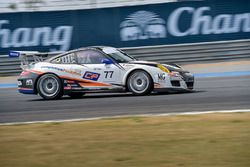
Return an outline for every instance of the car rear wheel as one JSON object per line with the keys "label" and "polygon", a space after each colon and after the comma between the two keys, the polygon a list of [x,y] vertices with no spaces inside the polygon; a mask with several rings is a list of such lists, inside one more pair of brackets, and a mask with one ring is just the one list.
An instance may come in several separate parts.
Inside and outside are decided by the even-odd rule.
{"label": "car rear wheel", "polygon": [[80,92],[71,92],[73,93],[69,93],[68,96],[70,96],[72,98],[80,98],[86,93]]}
{"label": "car rear wheel", "polygon": [[49,100],[54,99],[58,99],[63,96],[62,85],[61,81],[56,75],[52,74],[44,74],[46,75],[41,76],[38,81],[37,84],[37,88],[39,95],[45,99]]}
{"label": "car rear wheel", "polygon": [[140,70],[136,70],[130,75],[127,81],[127,86],[130,92],[131,92],[135,95],[144,95],[148,94],[152,91],[152,87],[153,83],[152,79],[148,73],[144,71]]}

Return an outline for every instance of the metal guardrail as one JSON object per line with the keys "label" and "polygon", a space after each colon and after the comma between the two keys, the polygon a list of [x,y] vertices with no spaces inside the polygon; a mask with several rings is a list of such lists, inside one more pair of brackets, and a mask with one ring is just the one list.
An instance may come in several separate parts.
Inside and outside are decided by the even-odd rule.
{"label": "metal guardrail", "polygon": [[6,55],[1,55],[0,58],[0,76],[4,76],[15,75],[21,72],[20,63],[19,58],[11,58]]}
{"label": "metal guardrail", "polygon": [[[210,62],[234,59],[250,59],[250,40],[238,40],[234,41],[227,41],[217,42],[201,43],[185,44],[171,45],[149,46],[142,47],[124,48],[120,48],[129,54],[139,59],[159,62],[164,63],[177,63],[182,64],[198,62]],[[0,76],[5,76],[16,75],[21,72],[20,66],[20,62],[18,58],[10,58],[5,55],[0,56]]]}
{"label": "metal guardrail", "polygon": [[211,62],[223,60],[236,59],[243,59],[250,58],[250,40],[237,40],[235,41],[209,42],[203,43],[184,44],[172,45],[167,45],[155,46],[145,47],[123,48],[124,52],[125,51],[129,54],[140,59],[165,63],[179,63],[181,64],[197,62],[207,62],[211,61]]}

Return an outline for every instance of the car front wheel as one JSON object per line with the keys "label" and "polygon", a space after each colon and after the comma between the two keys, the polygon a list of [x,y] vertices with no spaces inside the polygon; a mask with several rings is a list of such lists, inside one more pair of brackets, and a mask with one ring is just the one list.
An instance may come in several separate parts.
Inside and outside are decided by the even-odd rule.
{"label": "car front wheel", "polygon": [[37,84],[37,88],[39,95],[45,99],[50,100],[54,99],[58,99],[63,96],[62,89],[62,85],[61,81],[56,75],[52,74],[46,74],[42,76],[41,76],[38,81]]}
{"label": "car front wheel", "polygon": [[153,82],[150,76],[147,72],[140,70],[136,70],[130,75],[127,81],[127,86],[130,92],[131,92],[135,95],[144,95],[149,94],[152,90],[152,86]]}

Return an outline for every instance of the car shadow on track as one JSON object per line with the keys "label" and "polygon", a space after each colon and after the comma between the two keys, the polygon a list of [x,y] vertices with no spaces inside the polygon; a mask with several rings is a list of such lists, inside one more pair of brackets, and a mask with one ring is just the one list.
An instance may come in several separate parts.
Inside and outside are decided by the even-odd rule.
{"label": "car shadow on track", "polygon": [[[156,96],[162,96],[166,95],[170,96],[175,95],[185,94],[200,93],[205,92],[207,91],[197,90],[199,91],[195,90],[197,91],[192,91],[174,92],[154,92],[148,95],[140,96],[136,96],[131,93],[92,93],[86,94],[86,95],[79,98],[72,98],[68,96],[64,96],[61,98],[56,100],[69,100],[86,99],[90,99],[107,98],[125,97],[139,97]],[[52,100],[46,100],[41,98],[39,99],[32,99],[28,101],[54,101]]]}

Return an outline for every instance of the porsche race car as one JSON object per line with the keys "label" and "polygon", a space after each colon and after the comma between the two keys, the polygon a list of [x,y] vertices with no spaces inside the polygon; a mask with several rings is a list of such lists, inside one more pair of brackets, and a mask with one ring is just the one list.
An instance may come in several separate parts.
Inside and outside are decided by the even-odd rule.
{"label": "porsche race car", "polygon": [[175,64],[161,64],[156,62],[144,61],[140,61],[132,57],[121,50],[113,47],[97,46],[99,47],[90,47],[82,48],[55,55],[44,60],[44,57],[50,56],[51,53],[12,51],[10,53],[10,57],[20,57],[21,61],[21,66],[23,70],[18,79],[18,89],[20,93],[29,94],[38,94],[45,99],[56,99],[60,98],[64,95],[68,95],[73,98],[77,98],[82,97],[85,93],[98,92],[131,92],[135,95],[144,95],[149,94],[153,91],[157,92],[162,91],[189,91],[193,89],[194,81],[194,76],[189,72],[184,70],[179,66]]}

